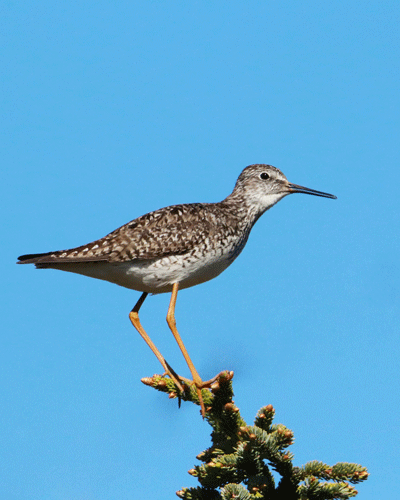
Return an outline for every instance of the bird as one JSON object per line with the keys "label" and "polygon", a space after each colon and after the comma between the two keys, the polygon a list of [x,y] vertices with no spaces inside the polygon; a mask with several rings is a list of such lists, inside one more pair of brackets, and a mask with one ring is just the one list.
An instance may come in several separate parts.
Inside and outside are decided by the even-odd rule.
{"label": "bird", "polygon": [[176,328],[175,311],[178,291],[206,282],[218,276],[236,259],[245,246],[253,226],[262,215],[287,195],[301,193],[327,198],[336,199],[334,195],[291,183],[279,169],[267,164],[254,164],[248,166],[241,172],[231,193],[222,201],[214,203],[194,203],[173,205],[143,215],[131,221],[98,240],[70,249],[18,256],[18,264],[33,264],[39,269],[56,269],[104,280],[142,293],[129,315],[131,322],[160,362],[166,373],[174,382],[180,392],[189,380],[177,375],[154,344],[141,324],[139,317],[139,311],[148,294],[172,293],[166,317],[167,323],[188,365],[198,396],[203,418],[206,413],[200,389],[209,387],[216,378],[204,382],[197,371]]}

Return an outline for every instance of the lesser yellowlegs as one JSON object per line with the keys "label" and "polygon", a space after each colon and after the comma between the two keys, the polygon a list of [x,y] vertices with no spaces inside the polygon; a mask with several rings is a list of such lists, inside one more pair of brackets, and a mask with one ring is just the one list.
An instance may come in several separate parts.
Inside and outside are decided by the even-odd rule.
{"label": "lesser yellowlegs", "polygon": [[209,386],[211,381],[203,382],[195,368],[176,328],[175,317],[175,307],[178,290],[197,285],[216,277],[230,265],[244,248],[252,228],[260,216],[284,197],[292,193],[302,193],[335,199],[333,195],[303,187],[289,182],[281,171],[271,165],[257,164],[246,167],[241,173],[231,194],[221,202],[184,204],[166,207],[139,217],[100,239],[86,245],[71,249],[37,254],[24,255],[18,258],[20,264],[34,263],[37,268],[51,268],[70,272],[108,281],[143,293],[130,314],[131,321],[178,387],[182,389],[180,381],[146,333],[139,320],[139,310],[148,294],[172,292],[167,318],[168,324],[186,360],[197,388],[203,415],[205,411],[200,389]]}

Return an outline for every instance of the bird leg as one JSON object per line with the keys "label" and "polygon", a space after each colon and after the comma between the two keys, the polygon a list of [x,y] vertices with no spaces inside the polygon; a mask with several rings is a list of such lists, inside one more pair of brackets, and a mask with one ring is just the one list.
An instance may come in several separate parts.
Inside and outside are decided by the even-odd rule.
{"label": "bird leg", "polygon": [[208,381],[204,382],[198,373],[190,357],[176,328],[175,309],[179,284],[173,284],[172,293],[167,315],[167,323],[183,355],[193,378],[193,382],[176,374],[161,354],[142,326],[139,319],[139,310],[144,302],[148,294],[147,292],[143,292],[138,301],[130,313],[129,317],[133,325],[145,341],[162,365],[166,373],[170,377],[181,392],[185,392],[184,391],[181,381],[188,385],[192,383],[195,385],[203,417],[205,417],[205,408],[201,391],[202,388],[208,388],[220,377],[223,372]]}
{"label": "bird leg", "polygon": [[176,326],[175,313],[175,309],[179,285],[178,283],[173,283],[171,298],[167,314],[167,322],[170,329],[173,334],[176,341],[182,353],[189,368],[193,378],[193,382],[195,385],[201,408],[201,412],[203,417],[205,417],[205,410],[201,389],[205,387],[210,387],[211,383],[216,379],[206,382],[203,382],[198,373],[189,355],[177,330]]}
{"label": "bird leg", "polygon": [[130,313],[129,317],[133,325],[139,333],[155,355],[160,362],[163,367],[165,371],[170,377],[181,392],[183,392],[183,387],[179,380],[180,378],[169,365],[161,354],[144,329],[141,324],[139,318],[139,310],[142,305],[148,294],[147,292],[143,292],[138,301]]}

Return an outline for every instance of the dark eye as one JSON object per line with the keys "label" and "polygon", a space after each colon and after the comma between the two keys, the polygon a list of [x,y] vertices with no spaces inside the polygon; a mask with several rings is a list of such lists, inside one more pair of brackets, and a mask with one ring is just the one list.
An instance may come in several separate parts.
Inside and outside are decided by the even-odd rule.
{"label": "dark eye", "polygon": [[260,174],[260,178],[264,180],[271,178],[270,177],[270,176],[267,172],[263,172]]}

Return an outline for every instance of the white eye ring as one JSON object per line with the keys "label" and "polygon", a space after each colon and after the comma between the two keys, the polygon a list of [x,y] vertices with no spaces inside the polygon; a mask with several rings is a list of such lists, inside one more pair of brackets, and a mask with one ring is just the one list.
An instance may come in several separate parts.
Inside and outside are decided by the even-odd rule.
{"label": "white eye ring", "polygon": [[266,180],[270,178],[270,176],[267,172],[263,172],[260,174],[260,178],[264,180]]}

